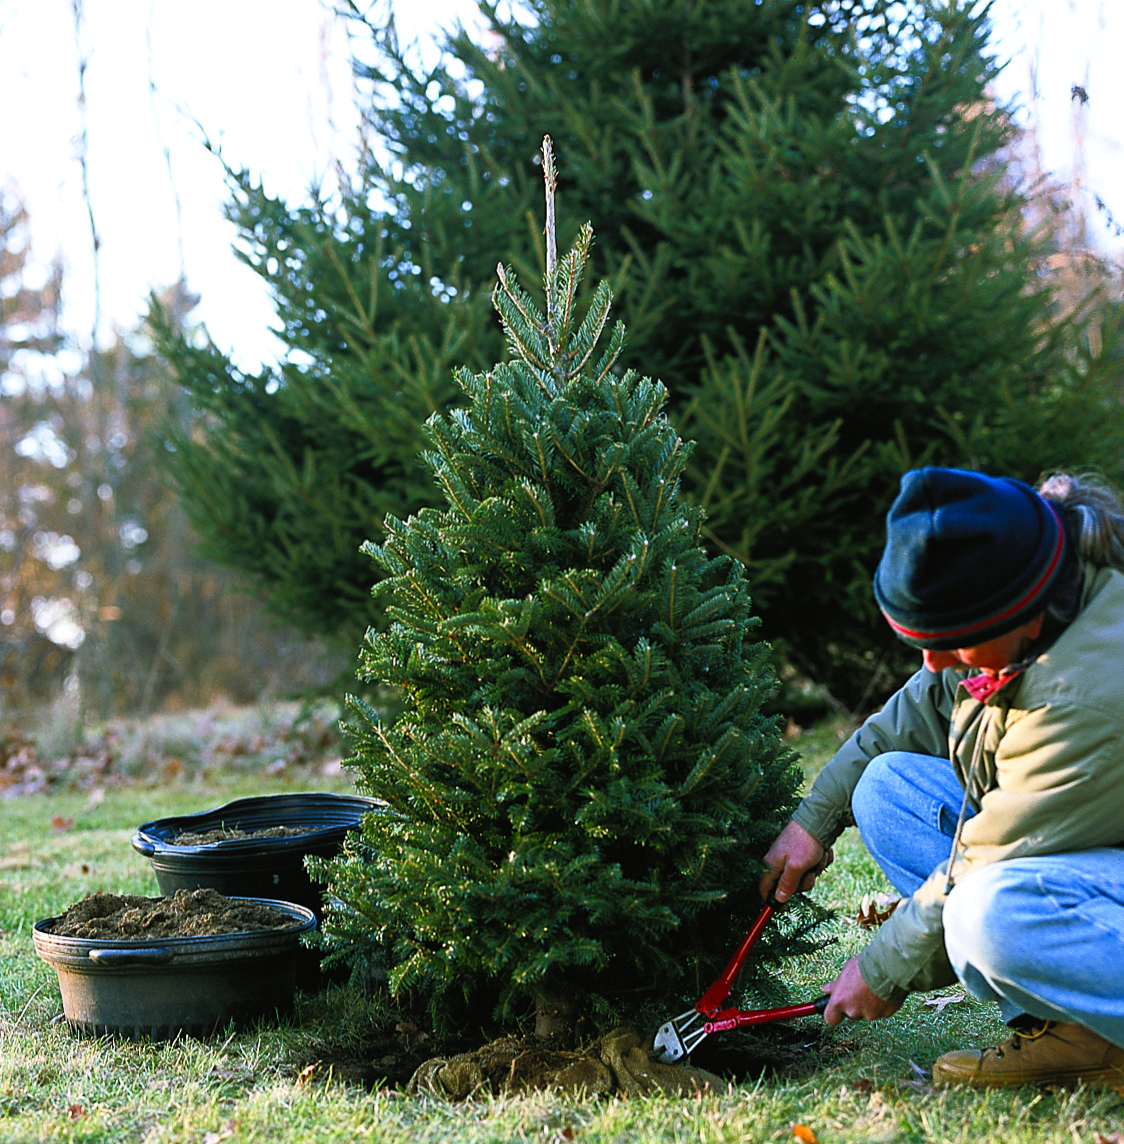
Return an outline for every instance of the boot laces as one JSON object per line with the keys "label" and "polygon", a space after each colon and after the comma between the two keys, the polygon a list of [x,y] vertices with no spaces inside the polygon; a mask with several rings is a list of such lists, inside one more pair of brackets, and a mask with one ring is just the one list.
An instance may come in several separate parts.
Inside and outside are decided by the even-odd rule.
{"label": "boot laces", "polygon": [[1009,1048],[1013,1051],[1020,1051],[1024,1042],[1037,1040],[1046,1034],[1055,1023],[1046,1019],[1040,1026],[1030,1027],[1025,1030],[1015,1029],[1012,1037],[994,1050],[996,1057],[1001,1058],[1005,1057],[1005,1049]]}

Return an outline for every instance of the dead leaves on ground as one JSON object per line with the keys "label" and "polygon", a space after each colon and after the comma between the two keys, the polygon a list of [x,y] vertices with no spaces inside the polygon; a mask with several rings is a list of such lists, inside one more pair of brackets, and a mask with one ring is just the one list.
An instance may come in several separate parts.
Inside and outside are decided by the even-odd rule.
{"label": "dead leaves on ground", "polygon": [[[159,732],[160,721],[139,724],[138,729],[107,727],[96,741],[80,743],[72,748],[55,752],[43,751],[33,738],[14,725],[0,725],[0,798],[36,794],[59,789],[90,791],[91,809],[104,797],[106,787],[155,782],[173,783],[213,771],[252,771],[280,780],[313,770],[325,774],[339,773],[341,753],[338,728],[331,719],[297,717],[292,723],[282,721],[264,730],[257,725],[221,730],[218,715],[206,710],[185,727],[182,719],[166,729],[166,742]],[[129,760],[139,752],[136,736],[142,740],[144,764]]]}
{"label": "dead leaves on ground", "polygon": [[38,793],[62,787],[74,789],[95,789],[111,781],[117,759],[115,744],[110,736],[93,749],[80,749],[52,758],[43,757],[31,739],[18,732],[0,729],[0,795],[7,797]]}
{"label": "dead leaves on ground", "polygon": [[216,1131],[209,1131],[204,1134],[203,1139],[203,1144],[219,1144],[223,1141],[228,1140],[236,1136],[238,1129],[238,1122],[232,1119],[227,1121]]}
{"label": "dead leaves on ground", "polygon": [[882,893],[875,895],[866,894],[862,899],[859,912],[855,919],[856,923],[863,929],[875,929],[881,926],[893,913],[901,902],[900,898],[889,894]]}
{"label": "dead leaves on ground", "polygon": [[933,997],[925,999],[922,1003],[926,1006],[933,1007],[939,1015],[948,1005],[957,1004],[963,1002],[967,999],[967,995],[963,992]]}

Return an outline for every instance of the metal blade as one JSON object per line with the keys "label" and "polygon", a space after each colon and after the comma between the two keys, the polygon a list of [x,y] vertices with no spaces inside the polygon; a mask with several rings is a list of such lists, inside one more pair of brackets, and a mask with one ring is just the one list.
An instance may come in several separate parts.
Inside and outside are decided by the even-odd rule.
{"label": "metal blade", "polygon": [[664,1063],[676,1063],[690,1054],[706,1036],[705,1022],[701,1014],[692,1009],[665,1023],[658,1029],[654,1042],[657,1058]]}
{"label": "metal blade", "polygon": [[654,1043],[656,1058],[664,1063],[673,1064],[688,1054],[687,1050],[676,1030],[673,1022],[669,1021],[658,1028]]}

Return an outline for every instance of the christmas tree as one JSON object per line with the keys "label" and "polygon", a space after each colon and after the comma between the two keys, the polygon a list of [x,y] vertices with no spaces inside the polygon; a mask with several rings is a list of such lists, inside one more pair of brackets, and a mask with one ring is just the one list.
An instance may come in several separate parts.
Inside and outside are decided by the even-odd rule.
{"label": "christmas tree", "polygon": [[386,631],[369,631],[361,656],[361,675],[400,690],[405,704],[390,722],[359,698],[349,699],[354,768],[361,790],[386,802],[385,812],[368,815],[360,843],[320,869],[339,904],[325,926],[332,941],[358,955],[377,941],[389,944],[394,990],[419,988],[438,1001],[450,991],[489,992],[503,1004],[534,998],[543,1034],[587,997],[658,991],[724,963],[741,924],[756,906],[760,857],[794,804],[799,775],[776,720],[761,711],[775,684],[765,645],[755,640],[748,581],[739,562],[703,550],[701,513],[680,500],[677,487],[689,450],[662,412],[668,394],[660,383],[618,367],[625,329],[610,321],[610,289],[602,282],[583,313],[578,297],[593,235],[589,225],[563,260],[553,251],[553,168],[548,139],[544,149],[547,202],[546,309],[538,308],[503,267],[493,296],[509,345],[509,360],[481,373],[458,372],[465,408],[429,419],[427,462],[446,504],[387,522],[386,540],[366,545],[382,576],[375,589],[392,619]]}

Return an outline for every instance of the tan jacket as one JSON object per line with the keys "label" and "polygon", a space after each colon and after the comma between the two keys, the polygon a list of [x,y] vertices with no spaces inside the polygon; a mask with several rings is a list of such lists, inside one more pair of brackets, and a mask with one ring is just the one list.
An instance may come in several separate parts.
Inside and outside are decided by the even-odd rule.
{"label": "tan jacket", "polygon": [[[976,766],[966,795],[977,813],[966,822],[951,871],[954,883],[974,868],[1010,858],[1124,845],[1124,574],[1102,569],[1090,577],[1078,616],[1043,654],[983,703],[972,698],[955,669],[935,675],[922,669],[838,751],[818,777],[793,818],[822,843],[829,846],[852,821],[850,797],[868,760],[892,749],[949,757],[963,786]],[[942,863],[909,900],[902,903],[860,955],[859,964],[866,984],[883,999],[900,999],[907,992],[941,987],[955,980],[944,949],[942,917],[949,863]]]}

